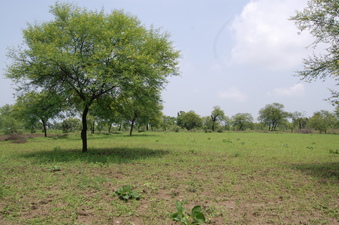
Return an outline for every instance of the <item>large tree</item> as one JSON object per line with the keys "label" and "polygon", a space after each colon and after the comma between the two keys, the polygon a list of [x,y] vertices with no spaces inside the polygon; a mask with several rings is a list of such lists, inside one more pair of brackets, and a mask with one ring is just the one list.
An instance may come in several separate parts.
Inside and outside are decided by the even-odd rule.
{"label": "large tree", "polygon": [[328,129],[332,127],[336,124],[337,120],[334,114],[326,110],[320,110],[322,111],[315,112],[313,116],[309,119],[309,126],[310,126],[316,130],[319,130],[321,134],[322,132],[326,133]]}
{"label": "large tree", "polygon": [[309,118],[305,117],[305,113],[297,112],[297,111],[291,114],[291,115],[293,126],[293,127],[297,127],[299,130],[300,132],[303,129],[305,129],[308,121],[308,119]]}
{"label": "large tree", "polygon": [[232,116],[232,124],[235,129],[243,131],[244,130],[248,128],[254,127],[253,126],[254,119],[250,113],[237,113],[236,115]]}
{"label": "large tree", "polygon": [[43,90],[53,90],[66,97],[70,105],[76,108],[81,108],[82,126],[81,136],[82,140],[82,151],[87,152],[87,115],[93,103],[102,101],[108,97],[117,98],[123,91],[128,90],[136,95],[142,96],[145,89],[151,89],[160,90],[167,81],[168,75],[178,75],[178,59],[180,55],[168,39],[169,35],[157,29],[152,28],[148,29],[135,17],[122,11],[116,10],[107,15],[103,12],[89,11],[67,3],[57,3],[51,7],[51,12],[54,16],[54,20],[42,23],[31,24],[23,31],[25,47],[12,51],[9,55],[14,61],[8,68],[7,76],[18,82],[19,87],[27,90],[31,88],[39,88]]}
{"label": "large tree", "polygon": [[202,118],[193,111],[186,112],[182,111],[181,110],[178,114],[177,121],[177,125],[183,128],[185,128],[189,131],[195,128],[201,127],[202,125]]}
{"label": "large tree", "polygon": [[[307,81],[311,81],[315,79],[319,79],[334,78],[337,83],[339,79],[339,40],[339,4],[338,0],[309,0],[306,8],[302,11],[297,12],[295,16],[291,18],[302,32],[303,31],[308,30],[316,38],[313,44],[314,47],[323,42],[327,47],[322,55],[314,55],[304,60],[304,70],[298,72],[298,75]],[[339,92],[332,90],[332,103],[337,104],[339,103]]]}
{"label": "large tree", "polygon": [[269,104],[264,107],[265,108],[260,109],[259,114],[258,120],[260,121],[268,127],[269,131],[275,131],[278,126],[281,125],[286,122],[286,120],[289,115],[290,114],[286,112],[282,109],[284,109],[284,105],[279,103],[272,103],[274,104]]}
{"label": "large tree", "polygon": [[218,127],[219,126],[221,122],[225,121],[226,116],[225,115],[224,111],[218,106],[214,106],[213,109],[213,111],[211,113],[210,118],[212,122],[212,128],[211,126],[212,131],[215,131],[216,127]]}
{"label": "large tree", "polygon": [[121,95],[121,100],[117,101],[117,105],[114,106],[120,114],[120,116],[130,124],[130,136],[132,136],[133,130],[137,122],[139,126],[143,125],[147,125],[161,113],[162,107],[160,97],[160,93],[158,92],[150,91],[147,95],[141,96],[134,96],[130,93],[126,93],[126,95]]}

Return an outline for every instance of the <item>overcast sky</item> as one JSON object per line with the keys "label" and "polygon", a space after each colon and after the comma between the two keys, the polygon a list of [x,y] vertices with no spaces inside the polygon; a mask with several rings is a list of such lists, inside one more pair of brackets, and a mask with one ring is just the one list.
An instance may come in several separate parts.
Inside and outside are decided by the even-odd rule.
{"label": "overcast sky", "polygon": [[[267,104],[277,102],[285,105],[285,111],[292,112],[296,111],[305,112],[307,116],[312,116],[313,112],[325,109],[333,112],[334,106],[323,100],[331,96],[328,88],[336,89],[334,80],[320,81],[309,83],[301,82],[299,78],[294,76],[296,70],[302,69],[302,60],[316,50],[312,48],[305,48],[313,42],[313,37],[306,33],[299,35],[296,26],[288,18],[306,6],[307,0],[74,0],[70,1],[91,10],[99,10],[104,9],[107,13],[115,9],[122,9],[138,17],[148,27],[153,24],[157,28],[161,27],[171,34],[171,39],[176,47],[181,51],[180,67],[181,77],[171,77],[170,82],[162,94],[164,105],[164,114],[170,116],[176,116],[177,112],[194,110],[198,115],[205,116],[210,114],[214,106],[220,106],[227,116],[231,117],[237,113],[251,113],[256,119],[259,110]],[[28,23],[52,20],[52,16],[49,12],[49,7],[57,1],[49,0],[11,0],[2,2],[0,9],[1,34],[0,39],[0,106],[14,103],[13,95],[15,91],[10,80],[4,78],[6,64],[10,63],[6,56],[7,48],[17,46],[22,43],[22,29],[26,28]]]}

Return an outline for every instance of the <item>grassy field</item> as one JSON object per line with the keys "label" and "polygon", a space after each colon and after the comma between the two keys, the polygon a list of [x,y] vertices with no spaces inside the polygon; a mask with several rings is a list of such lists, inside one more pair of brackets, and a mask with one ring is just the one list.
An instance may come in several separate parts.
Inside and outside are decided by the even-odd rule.
{"label": "grassy field", "polygon": [[[0,224],[107,224],[146,225],[175,224],[168,216],[176,211],[175,206],[176,201],[182,201],[188,212],[194,205],[201,205],[208,224],[339,224],[339,156],[336,152],[339,147],[339,135],[301,134],[251,133],[180,133],[142,133],[131,137],[126,134],[99,134],[89,135],[89,152],[85,154],[81,153],[81,141],[79,136],[66,136],[50,138],[37,137],[29,139],[24,143],[0,142]],[[125,185],[131,185],[132,189],[141,195],[140,201],[133,199],[126,202],[113,193]]]}

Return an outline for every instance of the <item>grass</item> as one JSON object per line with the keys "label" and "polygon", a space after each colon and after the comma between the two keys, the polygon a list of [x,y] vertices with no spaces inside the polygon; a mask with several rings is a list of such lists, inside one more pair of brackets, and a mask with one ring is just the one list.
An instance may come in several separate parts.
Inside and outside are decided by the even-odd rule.
{"label": "grass", "polygon": [[[339,154],[335,153],[339,146],[339,140],[337,135],[257,133],[231,133],[143,133],[130,137],[126,134],[99,134],[89,135],[89,152],[85,154],[81,153],[81,141],[79,137],[70,135],[66,137],[52,138],[39,137],[27,139],[26,143],[0,142],[0,224],[143,224],[147,225],[174,224],[169,218],[169,214],[175,212],[175,201],[182,201],[187,209],[200,204],[208,224],[339,224]],[[133,199],[124,203],[114,192],[125,185],[131,185],[132,189],[142,195],[140,200]]]}

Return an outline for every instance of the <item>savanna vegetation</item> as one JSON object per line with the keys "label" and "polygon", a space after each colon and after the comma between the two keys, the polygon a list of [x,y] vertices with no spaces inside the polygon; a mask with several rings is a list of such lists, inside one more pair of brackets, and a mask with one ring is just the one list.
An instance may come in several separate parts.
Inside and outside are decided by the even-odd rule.
{"label": "savanna vegetation", "polygon": [[[339,141],[337,135],[281,133],[225,132],[221,133],[183,132],[145,132],[130,137],[128,133],[115,133],[89,134],[89,150],[86,154],[79,152],[80,135],[29,138],[25,143],[13,143],[9,140],[0,142],[1,155],[0,218],[0,224],[169,224],[175,224],[171,219],[170,215],[176,212],[176,201],[181,202],[188,213],[195,206],[200,205],[207,224],[335,224],[339,222],[339,172]],[[120,192],[127,200],[120,200]],[[129,189],[122,189],[127,184]]]}
{"label": "savanna vegetation", "polygon": [[[137,18],[123,11],[114,11],[110,14],[83,9],[71,4],[57,3],[50,8],[55,20],[42,23],[30,24],[24,31],[24,47],[10,51],[9,56],[13,60],[7,71],[7,76],[18,83],[18,97],[14,105],[0,106],[0,224],[191,224],[339,224],[339,119],[338,92],[332,91],[331,103],[337,107],[334,112],[319,109],[311,117],[302,112],[285,112],[283,104],[275,102],[262,107],[257,118],[246,112],[230,115],[218,106],[213,107],[210,114],[202,116],[193,111],[179,111],[176,117],[163,115],[160,93],[167,82],[167,76],[179,74],[177,66],[180,53],[173,45],[168,34],[160,29],[144,27]],[[327,55],[305,59],[305,70],[297,72],[304,80],[325,79],[328,75],[337,79],[338,72],[337,53],[337,42],[338,4],[334,1],[314,1],[309,2],[308,8],[291,18],[301,30],[310,30],[317,38],[315,45],[322,42],[329,44]]]}

